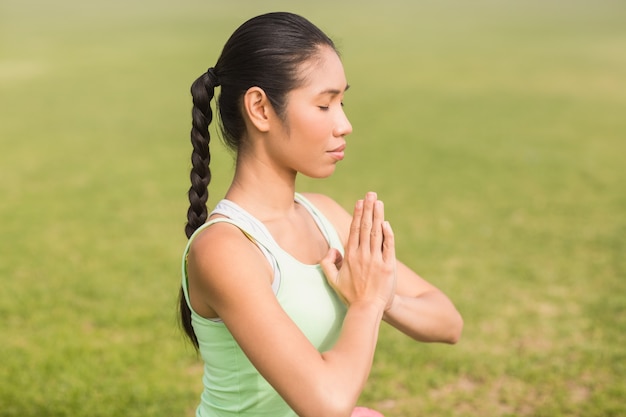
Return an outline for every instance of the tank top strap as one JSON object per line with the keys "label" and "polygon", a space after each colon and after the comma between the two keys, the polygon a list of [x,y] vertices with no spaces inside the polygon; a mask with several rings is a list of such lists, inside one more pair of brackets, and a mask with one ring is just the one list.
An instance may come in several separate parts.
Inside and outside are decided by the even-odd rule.
{"label": "tank top strap", "polygon": [[309,200],[299,193],[295,193],[295,201],[302,205],[311,215],[322,233],[328,242],[329,246],[339,250],[342,255],[344,254],[344,249],[343,244],[334,226],[318,208],[312,204]]}

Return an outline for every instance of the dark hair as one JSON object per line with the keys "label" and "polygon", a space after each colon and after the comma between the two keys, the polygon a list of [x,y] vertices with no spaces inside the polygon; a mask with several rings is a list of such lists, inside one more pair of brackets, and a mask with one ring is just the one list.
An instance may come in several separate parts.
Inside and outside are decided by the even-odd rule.
{"label": "dark hair", "polygon": [[[243,94],[253,85],[262,89],[279,117],[284,117],[287,93],[301,85],[304,80],[299,77],[298,69],[301,64],[317,56],[322,46],[327,46],[336,51],[334,44],[321,30],[303,17],[291,13],[277,12],[257,16],[245,22],[228,39],[216,64],[192,83],[191,92],[193,100],[191,142],[193,146],[191,174],[191,186],[188,193],[190,203],[185,230],[188,239],[207,219],[208,186],[211,179],[209,142],[210,136],[208,129],[213,117],[210,103],[214,96],[215,87],[222,86],[216,106],[219,114],[220,127],[224,143],[234,152],[238,152],[246,129],[241,106]],[[183,329],[197,349],[198,341],[191,325],[191,313],[181,288],[179,303]]]}

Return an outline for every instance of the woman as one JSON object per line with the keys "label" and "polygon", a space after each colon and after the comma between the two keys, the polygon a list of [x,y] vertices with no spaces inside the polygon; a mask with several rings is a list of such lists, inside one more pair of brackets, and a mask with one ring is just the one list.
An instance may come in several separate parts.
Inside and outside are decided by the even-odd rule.
{"label": "woman", "polygon": [[[308,20],[290,13],[271,13],[251,19],[236,30],[225,45],[217,63],[193,83],[192,172],[186,233],[189,238],[183,261],[183,281],[180,304],[183,327],[205,361],[204,388],[197,416],[348,416],[369,411],[354,407],[370,372],[381,319],[418,341],[455,343],[461,335],[462,318],[445,295],[395,259],[394,233],[385,218],[383,204],[372,191],[356,203],[352,216],[326,195],[295,193],[296,174],[317,178],[329,177],[344,156],[345,138],[353,130],[342,109],[342,99],[348,87],[343,67],[332,41]],[[221,89],[217,102],[224,141],[236,154],[235,178],[223,199],[209,215],[206,205],[210,178],[209,127],[213,117],[210,104],[217,86]]]}

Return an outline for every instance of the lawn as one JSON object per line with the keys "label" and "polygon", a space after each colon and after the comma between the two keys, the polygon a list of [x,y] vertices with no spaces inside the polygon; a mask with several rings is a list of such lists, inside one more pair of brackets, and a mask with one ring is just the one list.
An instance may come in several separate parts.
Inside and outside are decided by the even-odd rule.
{"label": "lawn", "polygon": [[[430,1],[260,2],[156,1],[2,0],[0,14],[0,417],[103,417],[192,416],[201,390],[201,364],[177,327],[176,309],[190,162],[190,82],[215,61],[226,38],[244,19],[271,10],[291,10],[307,16],[338,42],[351,88],[344,102],[355,131],[348,138],[347,155],[334,176],[325,180],[300,179],[300,190],[325,192],[348,208],[368,190],[378,191],[396,233],[399,257],[451,296],[465,318],[464,334],[458,346],[416,344],[383,324],[373,371],[360,403],[382,410],[386,417],[455,416],[626,416],[626,102],[626,5],[618,1]],[[233,161],[216,140],[212,144],[214,180],[209,204],[215,204],[229,184]]]}

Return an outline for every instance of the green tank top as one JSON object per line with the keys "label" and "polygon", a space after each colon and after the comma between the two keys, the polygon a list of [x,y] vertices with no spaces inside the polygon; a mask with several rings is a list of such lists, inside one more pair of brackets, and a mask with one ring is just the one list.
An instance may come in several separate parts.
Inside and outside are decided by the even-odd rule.
{"label": "green tank top", "polygon": [[[303,264],[279,247],[263,224],[231,201],[222,200],[213,211],[228,217],[211,220],[197,230],[190,238],[183,255],[182,286],[187,303],[190,307],[187,284],[186,258],[192,241],[198,233],[215,223],[226,222],[237,227],[259,246],[274,269],[274,291],[281,306],[314,346],[321,352],[329,350],[337,340],[347,309],[326,281],[320,265]],[[233,416],[266,417],[296,417],[295,413],[254,367],[221,321],[203,318],[192,309],[192,324],[199,343],[199,351],[204,362],[203,389],[200,403],[196,411],[196,417],[229,417]],[[343,252],[341,240],[331,223],[304,197],[296,193],[295,201],[307,209],[314,219],[330,246]],[[280,339],[274,343],[283,343]]]}

